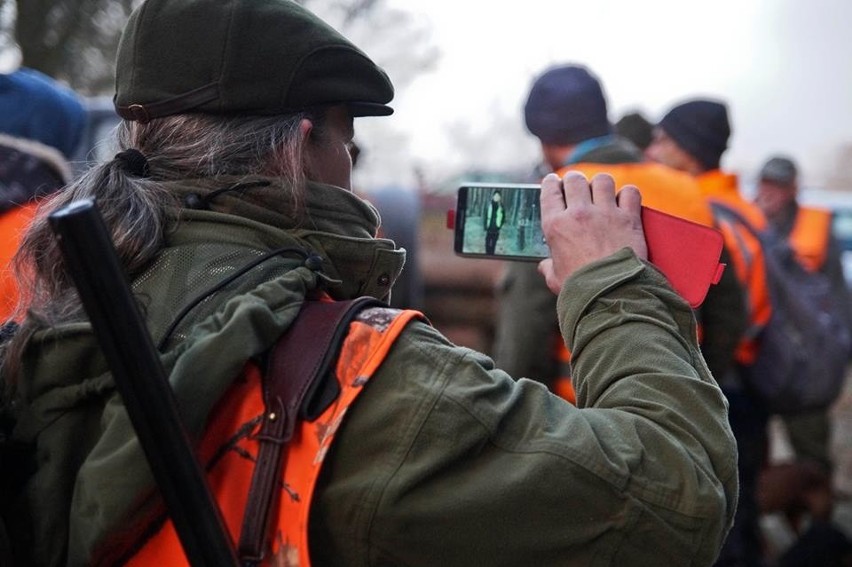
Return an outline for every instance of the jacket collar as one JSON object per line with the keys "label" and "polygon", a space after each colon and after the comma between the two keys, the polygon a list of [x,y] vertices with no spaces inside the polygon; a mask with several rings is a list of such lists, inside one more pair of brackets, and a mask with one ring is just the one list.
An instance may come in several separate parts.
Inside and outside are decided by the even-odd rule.
{"label": "jacket collar", "polygon": [[[291,187],[274,178],[252,177],[239,179],[193,180],[169,184],[168,189],[183,202],[192,194],[206,201],[209,210],[178,209],[174,212],[179,233],[182,224],[204,222],[225,223],[231,227],[243,226],[251,242],[260,249],[272,249],[292,242],[323,257],[323,270],[330,294],[339,300],[366,294],[387,301],[392,286],[401,272],[405,261],[405,249],[397,249],[392,240],[375,238],[380,224],[380,215],[373,206],[349,191],[330,185],[307,182],[305,191],[297,196]],[[205,230],[204,237],[209,239],[210,233]]]}
{"label": "jacket collar", "polygon": [[626,139],[616,135],[607,135],[584,141],[576,145],[563,163],[563,167],[579,163],[603,163],[607,164],[622,163],[631,163],[643,161],[641,151]]}

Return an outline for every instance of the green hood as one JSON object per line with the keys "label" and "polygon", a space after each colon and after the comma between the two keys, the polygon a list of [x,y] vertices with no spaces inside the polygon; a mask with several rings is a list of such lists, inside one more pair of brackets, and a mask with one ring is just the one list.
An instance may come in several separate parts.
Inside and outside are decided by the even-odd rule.
{"label": "green hood", "polygon": [[[300,216],[291,213],[288,189],[272,180],[248,179],[235,188],[213,196],[211,191],[234,185],[230,179],[212,186],[195,182],[175,184],[169,189],[181,198],[190,193],[210,196],[210,210],[175,209],[169,212],[172,223],[163,249],[153,264],[133,281],[134,294],[138,297],[155,343],[166,344],[162,359],[189,435],[197,439],[211,410],[249,359],[264,353],[292,323],[306,294],[322,288],[337,299],[365,295],[385,298],[404,263],[404,252],[388,240],[374,239],[380,219],[374,208],[348,191],[327,185],[309,184]],[[154,483],[128,417],[88,324],[75,322],[35,334],[25,353],[19,394],[22,411],[15,435],[19,441],[35,443],[37,462],[41,464],[22,494],[23,504],[36,511],[34,531],[40,550],[39,564],[56,564],[67,539],[71,565],[86,563],[105,537],[121,526],[138,525],[155,510],[150,497]],[[216,285],[274,250],[285,250],[239,276],[232,283],[210,295]],[[322,256],[322,269],[318,272],[305,266],[304,253]],[[174,326],[175,317],[200,297],[201,301]]]}

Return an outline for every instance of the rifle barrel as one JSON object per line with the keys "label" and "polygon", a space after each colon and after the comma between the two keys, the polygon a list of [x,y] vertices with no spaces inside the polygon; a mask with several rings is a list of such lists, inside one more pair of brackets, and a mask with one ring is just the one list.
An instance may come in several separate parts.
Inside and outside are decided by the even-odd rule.
{"label": "rifle barrel", "polygon": [[163,497],[187,558],[194,567],[233,567],[239,565],[234,546],[180,418],[175,399],[159,357],[121,266],[111,239],[94,201],[85,199],[70,203],[49,215],[49,221],[58,241],[67,268],[72,277],[144,452]]}

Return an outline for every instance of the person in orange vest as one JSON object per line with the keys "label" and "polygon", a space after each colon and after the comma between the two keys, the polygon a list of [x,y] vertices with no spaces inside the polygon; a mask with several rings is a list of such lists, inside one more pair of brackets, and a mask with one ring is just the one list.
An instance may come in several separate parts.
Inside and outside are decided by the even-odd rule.
{"label": "person in orange vest", "polygon": [[[294,435],[279,461],[258,458],[261,450],[281,441],[267,430],[285,422],[275,397],[266,398],[264,365],[282,335],[306,321],[305,303],[387,298],[404,263],[404,252],[378,234],[377,210],[352,192],[350,144],[358,119],[390,115],[394,89],[389,77],[366,53],[298,3],[285,0],[145,0],[131,14],[117,52],[115,105],[123,120],[116,132],[119,151],[57,194],[50,211],[87,198],[97,202],[160,356],[189,438],[193,441],[242,565],[639,565],[709,565],[718,553],[736,508],[737,476],[724,396],[701,359],[692,311],[648,260],[640,213],[643,196],[634,186],[620,189],[609,175],[553,174],[543,178],[539,209],[553,256],[539,263],[540,275],[556,298],[563,339],[577,354],[572,361],[580,407],[569,404],[532,380],[515,380],[483,354],[452,344],[420,314],[375,304],[338,329],[344,340],[292,426]],[[30,565],[187,565],[187,559],[163,505],[119,392],[71,281],[47,219],[39,217],[24,241],[20,257],[33,271],[33,297],[19,331],[4,348],[2,399],[17,419],[9,435],[21,459],[0,503],[13,543]],[[273,494],[259,505],[271,511],[267,523],[253,505],[257,477]]]}
{"label": "person in orange vest", "polygon": [[[789,244],[797,260],[807,271],[826,273],[833,293],[838,298],[847,322],[852,329],[852,301],[843,272],[841,261],[841,248],[832,231],[832,212],[826,209],[801,205],[798,201],[800,183],[798,169],[793,160],[786,156],[772,156],[764,163],[759,172],[755,203],[763,211],[775,236],[784,240]],[[783,417],[791,443],[798,457],[815,461],[830,475],[833,468],[829,450],[830,434],[830,422],[827,410]]]}
{"label": "person in orange vest", "polygon": [[[529,131],[538,138],[545,167],[562,175],[573,169],[589,176],[602,172],[613,176],[618,185],[634,184],[642,191],[643,204],[706,225],[713,225],[712,214],[695,181],[688,175],[663,165],[646,161],[638,148],[624,137],[616,135],[608,117],[607,101],[600,80],[584,65],[567,64],[549,67],[533,81],[524,108],[525,123]],[[570,354],[561,339],[553,313],[556,299],[536,275],[535,266],[524,263],[509,263],[498,290],[498,314],[493,352],[497,365],[511,374],[539,380],[570,401],[576,401],[576,393],[570,378]],[[711,288],[704,303],[696,312],[701,324],[702,353],[714,377],[727,373],[732,365],[734,349],[746,325],[745,303],[742,290],[733,274],[728,269],[720,282]]]}
{"label": "person in orange vest", "polygon": [[[771,315],[763,252],[760,242],[747,230],[733,222],[716,210],[718,225],[725,238],[733,260],[733,271],[747,291],[749,322],[748,332],[738,346],[736,372],[717,377],[730,403],[730,422],[738,443],[738,465],[740,473],[740,496],[735,525],[728,537],[717,565],[754,566],[762,561],[762,547],[756,498],[758,475],[766,460],[768,414],[744,387],[738,376],[754,358],[758,334]],[[673,106],[656,125],[652,142],[646,150],[646,155],[651,159],[688,173],[696,179],[703,194],[714,205],[731,207],[760,230],[767,225],[761,210],[741,195],[737,176],[722,170],[720,164],[731,134],[727,105],[720,100],[695,98]]]}
{"label": "person in orange vest", "polygon": [[19,294],[26,289],[19,288],[12,261],[22,236],[34,216],[40,202],[70,181],[73,176],[70,160],[83,135],[86,122],[85,108],[76,92],[34,69],[20,68],[0,76],[0,322],[7,321],[18,306]]}

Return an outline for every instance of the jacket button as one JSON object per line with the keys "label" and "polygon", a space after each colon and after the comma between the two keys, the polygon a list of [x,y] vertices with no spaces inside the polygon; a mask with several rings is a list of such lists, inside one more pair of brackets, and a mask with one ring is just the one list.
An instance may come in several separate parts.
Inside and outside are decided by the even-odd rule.
{"label": "jacket button", "polygon": [[387,274],[381,274],[378,278],[376,283],[380,286],[385,287],[389,285],[390,283],[390,276]]}

